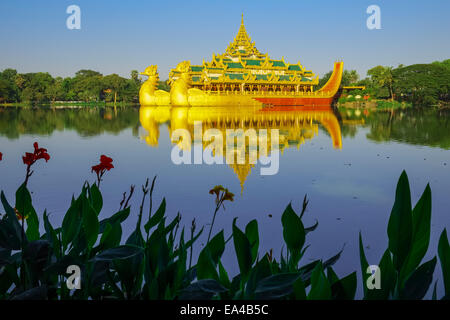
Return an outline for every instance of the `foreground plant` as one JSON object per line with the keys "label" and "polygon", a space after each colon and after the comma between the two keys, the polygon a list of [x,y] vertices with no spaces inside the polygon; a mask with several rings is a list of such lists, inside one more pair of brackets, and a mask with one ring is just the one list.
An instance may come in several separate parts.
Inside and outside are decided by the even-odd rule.
{"label": "foreground plant", "polygon": [[[192,222],[190,239],[185,241],[185,228],[180,226],[181,216],[178,212],[167,224],[166,202],[164,198],[156,211],[152,212],[152,194],[155,182],[154,178],[151,187],[148,179],[142,187],[143,196],[133,232],[123,241],[122,225],[131,212],[128,200],[122,203],[119,211],[100,220],[104,200],[97,184],[84,184],[78,197],[73,198],[60,227],[53,227],[47,213],[43,213],[41,222],[34,210],[30,193],[24,183],[17,191],[15,209],[11,206],[2,191],[0,197],[5,213],[0,220],[0,299],[49,299],[53,300],[86,299],[272,299],[354,299],[357,286],[356,271],[340,278],[331,267],[339,260],[342,250],[328,260],[318,260],[302,265],[301,261],[308,247],[305,243],[308,234],[318,227],[317,221],[312,227],[304,227],[302,219],[308,203],[305,197],[300,215],[289,204],[281,217],[286,254],[282,252],[278,262],[270,253],[260,254],[258,222],[251,220],[242,231],[234,218],[231,231],[226,241],[223,229],[209,240],[199,254],[196,263],[192,264],[192,251],[203,231],[203,227],[195,234],[196,224]],[[382,274],[381,290],[366,290],[367,264],[360,235],[360,247],[364,294],[364,299],[422,299],[430,286],[437,258],[420,264],[428,248],[430,233],[431,191],[428,185],[417,205],[412,210],[407,176],[404,172],[400,178],[388,228],[389,246],[379,264]],[[446,298],[450,297],[450,247],[445,229],[439,240],[438,253],[442,269]],[[221,261],[227,242],[232,239],[239,273],[231,278]],[[67,273],[75,265],[81,270],[81,290],[71,290],[66,285]],[[234,199],[232,193],[220,186],[211,190],[216,196],[216,214],[225,201]],[[144,221],[143,212],[148,194],[150,199],[148,218]],[[437,298],[435,282],[433,298]]]}
{"label": "foreground plant", "polygon": [[[381,284],[378,290],[368,290],[367,283],[369,276],[367,269],[369,265],[366,258],[361,233],[359,237],[360,257],[363,277],[364,299],[405,299],[412,300],[423,299],[427,293],[433,281],[433,275],[437,261],[436,256],[425,262],[421,263],[428,250],[430,239],[431,215],[431,190],[428,184],[414,208],[412,208],[410,190],[407,174],[403,171],[398,182],[394,205],[391,213],[387,230],[389,245],[378,264],[381,271]],[[450,298],[450,252],[445,228],[439,242],[438,252],[440,257],[445,288],[446,298]],[[437,282],[435,282],[433,294],[433,298],[436,299],[436,288]]]}

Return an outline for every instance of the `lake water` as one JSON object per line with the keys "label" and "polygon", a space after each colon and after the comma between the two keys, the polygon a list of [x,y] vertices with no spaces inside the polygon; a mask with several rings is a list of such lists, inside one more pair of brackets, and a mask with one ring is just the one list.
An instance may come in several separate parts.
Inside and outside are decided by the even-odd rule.
{"label": "lake water", "polygon": [[[198,226],[209,224],[214,208],[214,197],[207,192],[216,185],[222,185],[235,194],[234,202],[226,203],[226,211],[219,211],[214,228],[216,232],[224,228],[227,236],[230,232],[233,218],[238,217],[237,223],[242,228],[252,219],[258,219],[260,231],[261,253],[273,249],[278,258],[282,244],[281,213],[290,202],[299,213],[305,193],[310,201],[304,220],[306,226],[319,222],[317,230],[307,236],[308,251],[302,263],[307,263],[311,259],[331,257],[346,245],[342,256],[334,268],[341,276],[356,270],[360,273],[357,233],[362,233],[369,264],[377,264],[387,246],[387,222],[393,203],[397,181],[403,169],[408,173],[414,205],[429,182],[432,190],[432,233],[428,259],[437,253],[437,241],[442,230],[450,226],[450,112],[416,109],[376,112],[350,109],[313,111],[247,108],[147,108],[120,109],[43,109],[13,108],[0,109],[0,151],[4,154],[0,165],[0,189],[4,190],[9,200],[13,202],[15,189],[24,181],[25,169],[21,156],[31,150],[34,140],[47,149],[52,158],[48,163],[38,162],[29,183],[35,206],[40,214],[47,208],[53,223],[60,224],[73,194],[78,195],[84,181],[95,182],[95,177],[90,166],[97,164],[101,153],[114,159],[115,168],[106,174],[101,187],[104,198],[103,217],[107,216],[117,211],[123,194],[132,184],[137,186],[132,208],[133,215],[137,216],[141,198],[140,187],[148,177],[158,176],[154,195],[155,207],[165,196],[168,214],[173,217],[178,211],[182,214],[182,222],[188,229],[194,217]],[[202,121],[204,130],[217,127],[222,133],[231,128],[279,129],[280,152],[278,173],[274,175],[260,175],[262,163],[229,165],[187,164],[175,165],[170,157],[175,146],[169,136],[177,129],[185,129],[192,134],[194,121]],[[237,272],[237,263],[234,259],[232,242],[228,244],[224,263],[232,270]],[[129,231],[135,227],[135,220],[130,218],[126,225]],[[202,243],[206,240],[207,232],[203,233]],[[244,156],[248,159],[249,147]],[[441,278],[439,265],[437,276]]]}

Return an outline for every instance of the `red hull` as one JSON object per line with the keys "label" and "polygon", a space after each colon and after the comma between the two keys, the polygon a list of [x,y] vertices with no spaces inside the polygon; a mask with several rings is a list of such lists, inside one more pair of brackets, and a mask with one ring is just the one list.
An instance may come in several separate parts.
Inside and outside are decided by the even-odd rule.
{"label": "red hull", "polygon": [[260,98],[253,98],[256,100],[266,105],[283,106],[330,106],[334,98],[306,98],[294,97],[290,98],[286,97],[287,98],[279,97],[274,98],[268,97],[264,97]]}
{"label": "red hull", "polygon": [[341,83],[343,70],[343,62],[336,62],[334,65],[334,69],[332,74],[327,82],[316,94],[309,97],[308,96],[298,97],[259,97],[254,99],[266,105],[279,106],[304,106],[308,107],[325,106],[331,106],[333,101],[334,97],[338,91]]}

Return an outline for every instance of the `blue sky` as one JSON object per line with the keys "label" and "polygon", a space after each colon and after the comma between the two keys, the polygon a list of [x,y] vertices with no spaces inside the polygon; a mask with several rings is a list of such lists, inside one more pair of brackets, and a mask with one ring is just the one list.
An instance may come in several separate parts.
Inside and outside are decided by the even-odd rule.
{"label": "blue sky", "polygon": [[[244,13],[246,28],[259,51],[268,52],[274,59],[284,57],[287,62],[300,62],[307,68],[320,75],[332,69],[333,61],[343,58],[346,69],[355,69],[364,77],[368,68],[378,65],[390,65],[424,63],[450,58],[450,18],[450,0],[415,1],[411,0],[379,1],[375,0],[341,1],[330,0],[262,1],[180,1],[56,0],[50,1],[0,0],[0,70],[11,67],[21,72],[47,71],[56,76],[71,76],[80,69],[94,69],[105,74],[116,73],[127,77],[133,68],[141,71],[150,64],[157,64],[162,79],[166,78],[170,69],[183,60],[190,60],[194,64],[200,64],[203,59],[210,60],[213,53],[222,53],[238,31],[242,12]],[[66,9],[71,3],[81,7],[81,30],[67,30],[66,25]],[[366,27],[367,7],[373,3],[381,7],[382,30],[371,30]]]}

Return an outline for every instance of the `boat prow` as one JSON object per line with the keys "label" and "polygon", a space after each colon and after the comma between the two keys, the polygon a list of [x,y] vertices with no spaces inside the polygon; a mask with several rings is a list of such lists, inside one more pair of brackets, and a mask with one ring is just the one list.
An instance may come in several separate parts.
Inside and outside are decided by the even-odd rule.
{"label": "boat prow", "polygon": [[266,105],[273,106],[305,106],[309,107],[330,106],[332,103],[339,89],[342,80],[343,68],[343,62],[335,62],[333,72],[326,84],[320,89],[314,92],[307,92],[298,94],[294,94],[286,96],[278,96],[256,97],[254,99]]}

